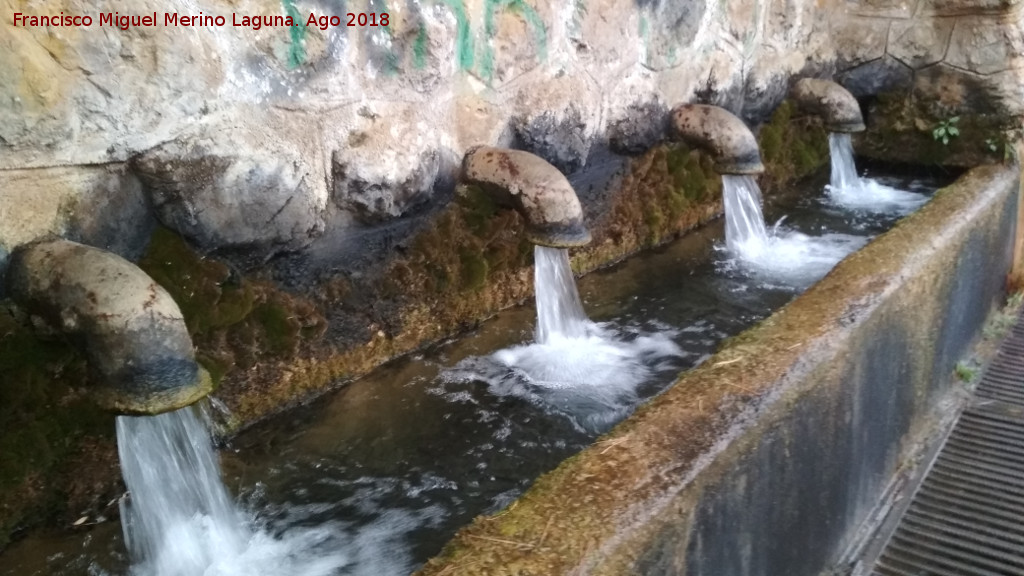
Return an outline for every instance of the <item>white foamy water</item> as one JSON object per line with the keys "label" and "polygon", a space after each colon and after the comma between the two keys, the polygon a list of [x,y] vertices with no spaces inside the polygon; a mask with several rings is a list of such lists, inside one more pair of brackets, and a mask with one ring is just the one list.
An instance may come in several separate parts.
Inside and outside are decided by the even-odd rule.
{"label": "white foamy water", "polygon": [[924,195],[894,188],[868,178],[863,178],[858,175],[855,164],[850,134],[840,133],[830,133],[829,138],[831,165],[831,173],[830,184],[827,188],[828,199],[833,204],[844,208],[879,213],[888,213],[909,214],[925,203],[928,199]]}
{"label": "white foamy water", "polygon": [[119,454],[124,477],[131,498],[122,502],[122,520],[125,542],[132,559],[131,574],[135,576],[326,576],[335,574],[347,560],[339,552],[341,545],[337,533],[328,527],[309,529],[292,529],[280,534],[272,534],[258,528],[234,502],[221,481],[219,464],[212,444],[205,413],[197,414],[197,408],[189,407],[161,415],[140,417],[119,416],[116,423]]}
{"label": "white foamy water", "polygon": [[726,225],[726,248],[731,258],[726,265],[744,270],[762,281],[777,282],[800,287],[807,286],[823,276],[844,257],[866,244],[867,238],[843,234],[825,234],[821,236],[810,236],[784,228],[781,221],[769,230],[766,226],[761,208],[761,191],[753,176],[722,175]]}
{"label": "white foamy water", "polygon": [[738,254],[730,251],[731,258],[724,262],[725,267],[739,270],[766,284],[783,285],[799,289],[806,288],[821,278],[841,260],[868,243],[869,237],[834,233],[827,233],[820,236],[811,236],[776,225],[769,233],[768,239],[763,245],[747,246]]}
{"label": "white foamy water", "polygon": [[483,381],[496,395],[521,397],[566,415],[582,429],[601,431],[622,418],[639,402],[637,387],[649,379],[656,371],[669,367],[671,358],[682,356],[682,351],[671,339],[672,333],[667,331],[652,333],[619,330],[609,324],[594,323],[586,317],[572,274],[566,250],[536,246],[535,251],[535,285],[537,312],[535,342],[500,350],[489,356],[468,358],[442,374],[442,380],[450,382]]}

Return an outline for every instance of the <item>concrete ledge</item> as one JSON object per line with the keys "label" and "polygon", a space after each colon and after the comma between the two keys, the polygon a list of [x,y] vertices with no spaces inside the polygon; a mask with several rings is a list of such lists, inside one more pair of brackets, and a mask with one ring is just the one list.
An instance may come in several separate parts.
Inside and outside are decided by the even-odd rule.
{"label": "concrete ledge", "polygon": [[529,492],[496,517],[478,518],[420,571],[419,575],[610,575],[615,574],[800,575],[821,573],[835,560],[914,448],[907,442],[929,426],[929,411],[949,392],[949,373],[1001,296],[1010,266],[1017,210],[1018,173],[1016,167],[984,166],[970,171],[921,210],[837,266],[825,279],[756,327],[733,339],[702,366],[682,375],[673,388],[639,410],[598,443],[538,480]]}

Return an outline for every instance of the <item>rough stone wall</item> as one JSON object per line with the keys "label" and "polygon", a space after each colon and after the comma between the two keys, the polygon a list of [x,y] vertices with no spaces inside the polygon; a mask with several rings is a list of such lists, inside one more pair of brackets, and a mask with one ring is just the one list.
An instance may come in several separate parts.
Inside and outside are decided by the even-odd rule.
{"label": "rough stone wall", "polygon": [[1006,112],[1019,117],[1024,109],[1024,59],[1024,11],[1019,0],[847,0],[843,16],[833,28],[837,60],[837,79],[859,97],[899,88],[913,87],[916,93],[939,103],[951,115],[964,110],[979,112]]}
{"label": "rough stone wall", "polygon": [[[403,0],[345,3],[322,0],[214,0],[202,3],[146,1],[132,4],[131,15],[156,13],[159,26],[121,29],[108,27],[29,28],[12,26],[12,14],[98,14],[109,11],[129,12],[123,3],[107,0],[11,0],[0,20],[0,253],[23,241],[53,232],[137,256],[152,215],[204,251],[243,253],[258,263],[275,254],[304,249],[327,232],[349,231],[355,245],[361,231],[379,227],[449,198],[453,175],[465,149],[474,144],[511,145],[537,152],[567,173],[582,169],[593,151],[607,143],[615,150],[642,153],[661,136],[666,108],[700,98],[722,104],[751,118],[764,119],[785,94],[789,77],[805,69],[824,69],[832,59],[828,29],[832,4],[805,0],[749,0],[668,2],[664,0]],[[306,27],[309,14],[343,16],[347,11],[389,13],[389,27]],[[226,16],[226,27],[163,27],[164,13],[198,14]],[[231,15],[294,15],[300,24],[292,27],[231,27]]]}
{"label": "rough stone wall", "polygon": [[[758,122],[781,100],[792,74],[838,74],[859,96],[910,83],[955,108],[966,105],[1015,112],[1021,109],[1021,4],[1015,0],[744,0],[671,2],[666,0],[368,0],[351,4],[326,0],[146,1],[132,4],[131,15],[155,14],[158,26],[123,29],[98,25],[99,14],[126,8],[113,0],[10,0],[0,21],[0,269],[6,252],[23,241],[54,233],[137,257],[154,219],[185,236],[204,253],[221,250],[255,265],[278,253],[302,251],[324,236],[343,237],[340,255],[365,249],[360,237],[448,199],[457,163],[468,146],[482,143],[531,149],[568,173],[585,168],[592,153],[606,145],[619,153],[642,153],[661,136],[665,110],[680,102],[698,100],[719,104]],[[308,15],[345,17],[347,11],[389,14],[388,27],[307,27]],[[93,27],[14,27],[13,14],[41,14],[93,15]],[[198,15],[225,16],[226,26],[198,27],[164,26],[164,14]],[[244,16],[292,16],[295,26],[248,27],[230,25]]]}

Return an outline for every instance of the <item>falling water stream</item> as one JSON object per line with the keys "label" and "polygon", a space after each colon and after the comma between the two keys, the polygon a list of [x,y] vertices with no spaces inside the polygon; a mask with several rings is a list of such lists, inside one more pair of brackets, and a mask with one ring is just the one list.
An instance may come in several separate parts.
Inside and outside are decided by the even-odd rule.
{"label": "falling water stream", "polygon": [[636,388],[655,372],[666,367],[665,362],[682,355],[680,348],[671,340],[672,331],[625,330],[610,323],[595,323],[585,315],[566,249],[535,246],[535,294],[537,314],[534,342],[502,349],[489,355],[469,357],[443,373],[443,378],[450,382],[486,382],[493,393],[504,396],[515,396],[562,412],[577,429],[586,432],[603,432],[623,417],[639,401]]}
{"label": "falling water stream", "polygon": [[121,514],[126,546],[140,573],[166,576],[202,574],[221,557],[237,557],[248,539],[242,517],[222,484],[218,462],[205,424],[190,407],[169,413],[148,417],[119,416],[116,423],[119,454],[123,474],[131,499],[122,499]]}
{"label": "falling water stream", "polygon": [[118,416],[116,423],[118,448],[123,476],[130,496],[120,502],[125,545],[132,559],[132,574],[146,576],[326,576],[345,563],[345,559],[329,547],[332,536],[329,527],[294,531],[287,534],[272,536],[255,528],[236,505],[223,484],[217,455],[212,444],[205,410],[193,406],[155,416]]}
{"label": "falling water stream", "polygon": [[752,175],[722,175],[724,209],[726,217],[726,244],[729,249],[738,253],[755,254],[762,252],[769,242],[769,237],[761,207],[762,199],[760,188]]}
{"label": "falling water stream", "polygon": [[886,213],[909,214],[928,201],[925,195],[888,186],[869,178],[862,178],[857,173],[850,133],[830,133],[829,138],[831,165],[831,173],[830,184],[827,189],[828,198],[836,205],[843,208],[878,213]]}
{"label": "falling water stream", "polygon": [[554,338],[581,338],[587,335],[587,329],[590,322],[585,315],[569,262],[567,250],[540,246],[535,246],[535,285],[537,316],[535,339],[538,344],[550,344]]}
{"label": "falling water stream", "polygon": [[826,233],[819,236],[812,236],[784,227],[785,216],[770,228],[766,226],[761,207],[762,192],[753,176],[743,175],[722,175],[726,226],[726,252],[732,256],[722,266],[740,268],[757,278],[785,283],[803,284],[809,279],[820,277],[846,255],[862,246],[866,241],[863,237],[849,234]]}

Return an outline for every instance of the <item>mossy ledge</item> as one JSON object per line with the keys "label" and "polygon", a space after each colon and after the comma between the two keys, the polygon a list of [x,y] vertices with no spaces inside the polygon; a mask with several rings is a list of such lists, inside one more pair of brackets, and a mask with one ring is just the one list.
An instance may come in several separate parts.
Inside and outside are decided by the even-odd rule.
{"label": "mossy ledge", "polygon": [[[1017,167],[983,166],[969,172],[922,209],[837,266],[827,277],[763,322],[722,346],[714,357],[680,376],[676,383],[590,447],[537,480],[524,495],[499,514],[477,517],[416,575],[492,576],[584,574],[601,575],[703,573],[737,573],[759,561],[784,573],[819,573],[872,509],[855,503],[872,501],[898,471],[919,455],[917,441],[932,432],[934,411],[953,385],[951,371],[1003,294],[1002,276],[1009,268],[1018,181]],[[808,542],[799,554],[789,554],[793,541]],[[885,436],[872,435],[871,425],[885,429]]]}
{"label": "mossy ledge", "polygon": [[[169,292],[182,309],[200,361],[210,371],[217,387],[214,393],[231,411],[223,432],[230,433],[363,374],[386,361],[465,330],[505,308],[521,303],[532,295],[532,246],[523,239],[521,218],[514,211],[502,210],[476,189],[465,188],[412,239],[406,250],[359,279],[338,276],[301,291],[287,291],[261,275],[243,276],[216,259],[202,257],[172,230],[157,228],[139,265]],[[112,419],[91,408],[82,394],[84,363],[70,343],[51,338],[27,320],[6,314],[0,335],[0,363],[4,365],[0,417],[0,446],[13,445],[26,454],[0,469],[0,544],[19,527],[59,516],[53,513],[70,489],[65,479],[70,457],[83,451],[104,456],[94,459],[107,483],[93,482],[93,494],[118,491]],[[590,246],[573,252],[573,268],[581,274],[669,241],[721,214],[721,183],[708,158],[682,146],[661,145],[630,161],[602,219],[590,223],[595,240]],[[759,132],[768,172],[762,179],[768,197],[828,162],[826,133],[815,119],[794,117],[787,101]],[[81,515],[92,503],[67,512]]]}

